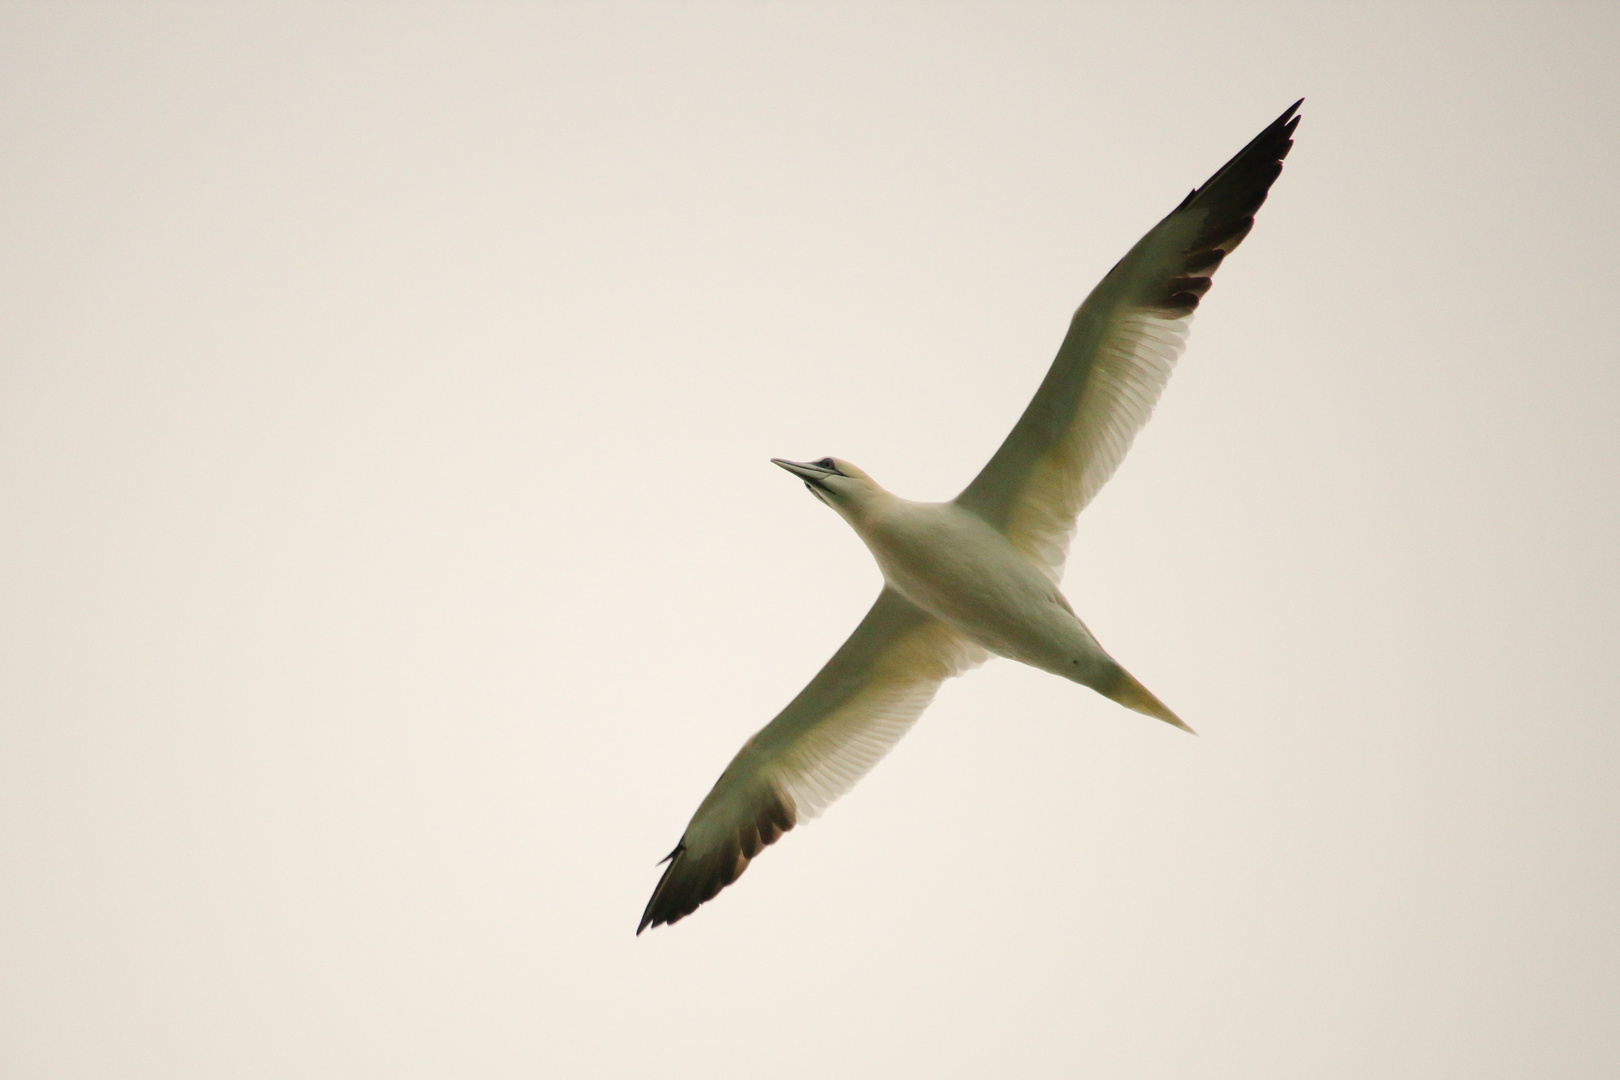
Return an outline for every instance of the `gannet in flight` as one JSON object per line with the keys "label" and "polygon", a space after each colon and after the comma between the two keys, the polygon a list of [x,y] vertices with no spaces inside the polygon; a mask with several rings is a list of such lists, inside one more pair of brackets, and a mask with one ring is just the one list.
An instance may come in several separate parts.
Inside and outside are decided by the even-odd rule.
{"label": "gannet in flight", "polygon": [[645,910],[637,931],[682,919],[739,877],[759,851],[845,793],[906,733],[945,681],[999,654],[1087,686],[1128,708],[1188,730],[1183,722],[1101,648],[1058,588],[1077,515],[1115,470],[1155,404],[1184,345],[1191,318],[1222,260],[1245,238],[1292,144],[1298,101],[1138,242],[1082,303],[1048,373],[1015,427],[979,475],[950,503],[918,503],[892,495],[856,466],[835,457],[804,463],[773,458],[850,524],[877,560],[886,583],[874,605],[846,642],[778,716],[746,742],[695,812]]}

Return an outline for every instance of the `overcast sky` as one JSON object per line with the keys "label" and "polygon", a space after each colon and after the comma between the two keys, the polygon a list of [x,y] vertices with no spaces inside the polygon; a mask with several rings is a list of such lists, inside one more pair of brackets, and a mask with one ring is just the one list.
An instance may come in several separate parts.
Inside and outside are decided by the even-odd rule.
{"label": "overcast sky", "polygon": [[[32,1080],[989,1077],[1203,1080],[1607,1077],[1620,1053],[1620,508],[1620,357],[1615,343],[1620,19],[1609,5],[924,4],[0,4],[0,1073]],[[1296,147],[1251,237],[1221,272],[1155,418],[1081,523],[1064,587],[1103,644],[1202,734],[1194,739],[1056,678],[1001,660],[948,685],[911,735],[850,796],[761,856],[738,884],[680,925],[632,936],[663,857],[736,747],[788,701],[856,623],[881,581],[859,539],[767,458],[847,457],[901,496],[950,498],[989,456],[1038,384],[1076,304],[1133,241],[1298,96],[1306,96]]]}

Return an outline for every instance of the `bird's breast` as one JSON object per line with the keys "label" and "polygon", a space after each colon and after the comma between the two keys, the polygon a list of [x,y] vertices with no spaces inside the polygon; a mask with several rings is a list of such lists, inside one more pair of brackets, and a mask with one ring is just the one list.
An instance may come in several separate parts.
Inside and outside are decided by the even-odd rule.
{"label": "bird's breast", "polygon": [[958,631],[999,654],[1046,667],[1046,653],[1059,646],[1066,655],[1075,647],[1076,632],[1089,638],[1054,584],[988,523],[954,504],[921,504],[898,501],[854,524],[879,564],[887,582],[914,603]]}

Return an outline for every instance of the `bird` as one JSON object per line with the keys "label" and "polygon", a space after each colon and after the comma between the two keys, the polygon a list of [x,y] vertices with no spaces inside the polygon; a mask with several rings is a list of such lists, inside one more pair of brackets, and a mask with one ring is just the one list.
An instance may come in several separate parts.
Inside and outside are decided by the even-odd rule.
{"label": "bird", "polygon": [[1103,649],[1059,589],[1077,516],[1114,472],[1151,412],[1185,344],[1189,324],[1219,267],[1249,233],[1293,143],[1301,98],[1140,239],[1082,302],[1044,379],[1019,420],[979,474],[949,503],[913,502],[890,493],[856,465],[834,456],[810,462],[771,458],[850,525],[875,558],[885,582],[877,600],[846,641],[784,710],[744,743],[698,808],[664,866],[636,933],[683,919],[739,878],[759,852],[842,796],[882,758],[914,724],[944,682],[1000,655],[1071,680],[1139,713],[1191,732],[1191,728]]}

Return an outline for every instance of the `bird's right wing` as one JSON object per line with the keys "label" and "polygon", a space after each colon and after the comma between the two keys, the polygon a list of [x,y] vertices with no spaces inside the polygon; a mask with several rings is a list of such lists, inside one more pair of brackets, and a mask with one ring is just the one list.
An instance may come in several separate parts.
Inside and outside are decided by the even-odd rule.
{"label": "bird's right wing", "polygon": [[930,703],[942,681],[982,663],[989,655],[886,586],[854,633],[787,707],[743,746],[693,816],[645,910],[637,931],[679,920],[737,879],[760,850],[843,795],[893,747]]}
{"label": "bird's right wing", "polygon": [[1222,260],[1243,241],[1289,150],[1297,121],[1297,101],[1133,247],[1083,302],[1039,390],[996,454],[956,501],[1000,529],[1016,547],[1056,578],[1060,577],[1077,514],[1111,476],[1151,412],[1183,348],[1192,316]]}

